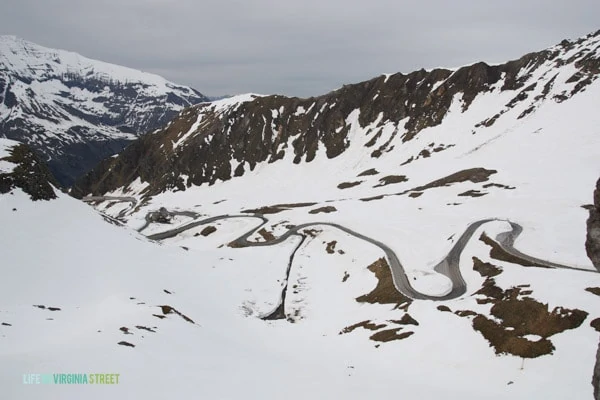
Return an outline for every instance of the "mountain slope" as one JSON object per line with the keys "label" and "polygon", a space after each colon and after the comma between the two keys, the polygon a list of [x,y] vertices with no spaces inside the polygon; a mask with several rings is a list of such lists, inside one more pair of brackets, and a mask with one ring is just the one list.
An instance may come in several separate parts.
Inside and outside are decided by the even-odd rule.
{"label": "mountain slope", "polygon": [[[294,163],[311,162],[319,152],[328,158],[338,157],[359,140],[374,161],[385,153],[401,155],[423,129],[443,125],[453,104],[458,101],[460,110],[465,116],[461,136],[484,135],[493,125],[507,121],[535,118],[536,110],[546,103],[561,103],[583,92],[597,79],[600,68],[600,32],[573,42],[565,41],[555,47],[500,65],[491,66],[481,63],[455,70],[440,69],[379,77],[367,82],[347,86],[319,98],[300,99],[277,96],[259,97],[248,95],[188,108],[165,128],[137,142],[118,157],[107,161],[78,183],[79,194],[100,193],[126,186],[138,178],[150,185],[146,193],[151,195],[175,188],[182,190],[192,185],[210,184],[244,174],[262,163],[274,163],[286,156]],[[472,111],[483,97],[496,100],[482,111]],[[443,149],[423,147],[424,156]],[[412,159],[419,157],[419,153],[411,155]]]}
{"label": "mountain slope", "polygon": [[159,76],[86,58],[75,53],[45,48],[12,36],[0,36],[0,136],[20,141],[28,144],[43,157],[62,184],[68,185],[104,158],[118,152],[138,136],[164,125],[184,107],[207,100],[203,95],[193,89],[171,83]]}

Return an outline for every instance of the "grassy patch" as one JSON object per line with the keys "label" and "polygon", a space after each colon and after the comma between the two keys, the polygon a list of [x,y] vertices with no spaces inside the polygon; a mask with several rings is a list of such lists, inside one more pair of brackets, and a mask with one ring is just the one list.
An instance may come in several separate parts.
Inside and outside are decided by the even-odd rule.
{"label": "grassy patch", "polygon": [[208,236],[213,233],[216,232],[217,228],[213,226],[206,226],[200,233],[201,235],[205,237]]}

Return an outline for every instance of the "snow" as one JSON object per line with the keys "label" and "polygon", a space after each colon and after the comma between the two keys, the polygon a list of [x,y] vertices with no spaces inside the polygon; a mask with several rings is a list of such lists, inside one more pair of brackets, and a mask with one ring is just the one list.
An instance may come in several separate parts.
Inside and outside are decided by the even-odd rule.
{"label": "snow", "polygon": [[[321,147],[312,163],[293,164],[290,150],[280,162],[264,163],[232,180],[157,195],[133,209],[129,203],[105,202],[95,210],[61,193],[56,201],[32,203],[22,192],[0,196],[0,228],[0,246],[2,279],[0,283],[0,321],[13,325],[0,327],[0,384],[7,398],[104,398],[108,396],[128,398],[279,398],[340,398],[359,399],[400,395],[410,398],[562,399],[592,397],[591,378],[599,336],[588,323],[599,316],[597,297],[584,289],[600,286],[600,282],[584,250],[587,211],[580,206],[590,203],[600,167],[597,105],[600,98],[599,82],[559,104],[551,96],[570,89],[571,65],[563,66],[546,100],[533,99],[554,74],[550,63],[533,72],[531,79],[539,84],[525,101],[506,107],[519,91],[500,92],[501,83],[477,96],[465,112],[461,95],[454,97],[449,113],[440,125],[422,130],[414,139],[403,143],[406,121],[386,121],[382,113],[371,125],[360,127],[358,108],[343,117],[349,127],[349,148],[340,156],[329,160]],[[436,309],[440,305],[490,316],[490,304],[478,304],[476,294],[485,279],[473,269],[473,256],[502,268],[495,283],[503,289],[526,284],[534,299],[553,307],[577,308],[590,314],[580,327],[552,336],[554,354],[526,360],[508,355],[497,355],[468,319]],[[448,301],[413,301],[407,312],[420,323],[401,327],[415,334],[403,340],[380,343],[369,339],[374,332],[361,328],[340,335],[344,328],[367,320],[396,329],[405,312],[390,304],[368,304],[355,301],[378,285],[374,274],[365,268],[384,255],[381,248],[322,223],[337,223],[388,245],[397,254],[414,289],[434,296],[449,292],[449,280],[433,270],[473,221],[495,218],[475,231],[459,258],[467,289],[465,295]],[[237,217],[201,225],[158,243],[134,231],[144,225],[146,213],[164,207],[173,211],[193,211],[201,215],[196,220],[270,205],[315,202],[267,215],[266,230],[280,237],[293,225],[312,223],[316,233],[300,244],[296,235],[277,245],[243,248],[230,248],[226,244],[260,225],[256,217]],[[514,247],[531,256],[590,270],[580,271],[526,267],[490,258],[490,248],[478,239],[483,232],[493,238],[509,229],[508,219],[524,227]],[[106,371],[122,374],[119,387],[92,389],[75,385],[46,388],[21,384],[23,373]],[[419,198],[400,193],[468,168],[485,168],[497,171],[485,182],[464,182],[425,190]],[[202,110],[223,116],[255,97],[250,94],[202,105]],[[284,284],[288,284],[285,312],[293,321],[262,321],[260,317],[276,308]],[[143,234],[162,232],[191,222],[193,217],[175,216],[170,224],[150,224]],[[166,303],[196,321],[193,325],[172,314],[163,320],[154,317]],[[108,195],[141,195],[148,184],[139,180]],[[442,143],[445,149],[401,166],[402,162]],[[405,175],[409,181],[383,186],[377,184],[387,175]],[[123,219],[123,227],[107,224],[96,210]],[[501,111],[502,115],[490,127],[474,126]],[[374,159],[369,153],[389,141],[386,152]],[[325,214],[308,213],[323,206],[334,206],[337,211]],[[340,191],[339,182],[362,181],[358,186]],[[363,147],[381,129],[382,134],[371,150]],[[298,245],[287,282],[285,278],[290,255]],[[481,197],[460,196],[471,189],[487,193]],[[36,303],[62,308],[55,312],[35,308]],[[535,111],[520,120],[518,115],[535,103]],[[357,176],[370,167],[380,172],[375,176]],[[135,349],[116,345],[121,339],[136,344]],[[209,236],[200,234],[209,224],[217,229]],[[156,334],[136,329],[136,325],[156,328]],[[11,143],[0,140],[0,157]],[[118,328],[129,327],[134,335],[124,335]],[[515,188],[485,187],[489,182]],[[360,200],[382,194],[381,200]],[[256,232],[250,240],[264,241]],[[335,241],[333,254],[325,249]]]}

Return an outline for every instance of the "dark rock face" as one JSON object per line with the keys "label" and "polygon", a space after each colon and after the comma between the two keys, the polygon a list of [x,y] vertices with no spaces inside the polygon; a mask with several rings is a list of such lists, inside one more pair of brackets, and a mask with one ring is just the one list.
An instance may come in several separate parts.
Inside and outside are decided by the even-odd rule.
{"label": "dark rock face", "polygon": [[586,249],[588,257],[590,258],[594,266],[600,271],[600,179],[596,183],[596,188],[594,192],[594,205],[589,210],[589,217],[587,221],[587,230]]}
{"label": "dark rock face", "polygon": [[29,194],[32,200],[51,200],[57,197],[52,186],[53,185],[57,186],[57,183],[45,164],[40,160],[38,156],[31,151],[27,145],[22,144],[12,148],[9,156],[2,159],[12,163],[17,164],[11,173],[0,173],[0,193],[4,194],[9,192],[15,188],[21,188],[25,193]]}
{"label": "dark rock face", "polygon": [[[392,140],[399,136],[402,142],[412,140],[425,128],[439,125],[456,99],[461,100],[460,107],[467,111],[477,94],[488,92],[501,83],[501,90],[515,90],[518,94],[497,114],[491,116],[476,126],[490,126],[505,112],[523,101],[540,101],[549,95],[551,87],[535,99],[528,99],[529,94],[536,84],[530,84],[531,73],[544,63],[552,63],[558,67],[570,61],[562,57],[573,43],[566,42],[552,49],[527,55],[518,60],[495,66],[480,63],[461,68],[456,71],[441,69],[383,76],[361,83],[344,86],[340,89],[320,97],[304,99],[277,96],[259,97],[231,106],[219,108],[213,104],[202,104],[186,109],[164,129],[140,139],[124,150],[117,158],[105,161],[76,183],[74,192],[79,195],[104,193],[127,185],[137,178],[150,184],[145,194],[150,196],[168,190],[183,190],[192,185],[212,184],[219,180],[227,180],[244,174],[247,169],[253,170],[259,163],[274,163],[291,154],[294,163],[311,162],[320,148],[328,158],[337,157],[347,149],[350,143],[349,133],[354,117],[361,128],[369,127],[366,135],[373,138],[365,145],[373,158],[393,150]],[[582,82],[582,89],[597,77],[596,70],[600,65],[600,60],[590,59],[578,65],[580,76],[574,77],[577,82]],[[381,141],[383,125],[392,123],[396,128],[389,139]],[[190,132],[179,146],[174,146],[186,132]],[[565,100],[572,94],[563,92]]]}

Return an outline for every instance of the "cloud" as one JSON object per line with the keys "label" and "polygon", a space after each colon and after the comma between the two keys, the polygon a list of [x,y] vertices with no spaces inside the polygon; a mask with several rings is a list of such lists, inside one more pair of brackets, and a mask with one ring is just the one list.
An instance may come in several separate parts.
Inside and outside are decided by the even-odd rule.
{"label": "cloud", "polygon": [[305,96],[321,94],[347,83],[368,79],[385,72],[408,72],[422,67],[457,66],[479,61],[500,62],[552,45],[567,37],[573,38],[600,28],[595,16],[600,15],[600,3],[595,0],[574,0],[568,3],[533,0],[494,2],[463,0],[395,1],[315,0],[293,1],[255,0],[251,1],[129,0],[96,0],[92,2],[73,0],[5,0],[0,22],[4,34],[13,34],[46,46],[76,51],[86,56],[158,73],[178,83],[188,84],[207,94],[228,94],[244,92],[271,93]]}

